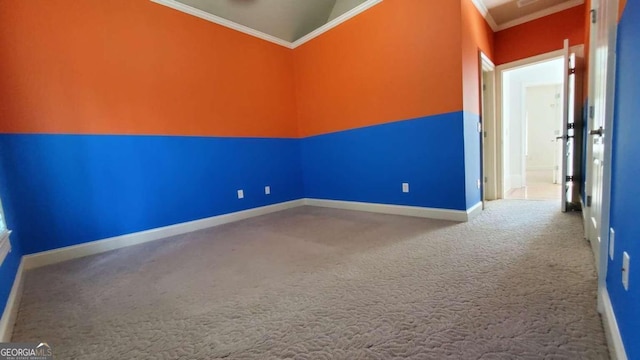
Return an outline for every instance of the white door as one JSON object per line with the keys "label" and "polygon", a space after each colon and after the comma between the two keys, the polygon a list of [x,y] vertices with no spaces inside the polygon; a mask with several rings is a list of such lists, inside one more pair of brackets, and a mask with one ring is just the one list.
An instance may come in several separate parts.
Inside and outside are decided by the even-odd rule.
{"label": "white door", "polygon": [[[561,139],[562,143],[562,167],[561,184],[565,185],[565,180],[567,176],[568,172],[566,161],[567,157],[567,149],[566,142],[568,135],[568,126],[569,116],[567,109],[571,106],[568,106],[569,96],[569,72],[570,64],[569,41],[565,39],[564,43],[564,47],[563,88],[563,102],[565,105],[562,112],[563,117],[562,122],[563,126]],[[561,211],[565,212],[567,208],[565,199],[566,197],[565,187],[563,185],[561,199]]]}
{"label": "white door", "polygon": [[574,176],[576,173],[574,166],[578,165],[573,161],[574,157],[574,139],[575,133],[574,129],[575,121],[575,111],[576,91],[575,84],[576,54],[570,53],[569,44],[569,40],[564,40],[564,63],[563,86],[562,131],[561,136],[556,137],[559,141],[561,150],[561,175],[560,179],[561,189],[561,211],[566,212],[573,201],[574,181]]}
{"label": "white door", "polygon": [[[534,187],[543,185],[560,184],[561,146],[562,141],[555,138],[561,137],[562,116],[561,85],[551,85],[527,86],[525,91],[526,131],[526,174],[530,189],[534,192]],[[552,186],[544,186],[545,192],[540,195],[544,198],[550,196],[546,192]],[[560,190],[554,194],[554,199],[560,199]]]}
{"label": "white door", "polygon": [[613,79],[615,67],[615,39],[617,8],[617,1],[603,0],[592,0],[592,11],[593,19],[591,29],[591,57],[589,87],[589,134],[586,140],[588,145],[587,154],[587,177],[586,192],[587,236],[591,243],[599,273],[602,281],[602,270],[606,269],[606,263],[602,264],[602,255],[606,256],[606,249],[608,242],[608,237],[603,235],[609,233],[605,229],[608,225],[608,194],[604,197],[603,189],[608,188],[606,176],[607,158],[608,149],[604,146],[610,142],[609,135],[607,131],[607,123],[613,118]]}

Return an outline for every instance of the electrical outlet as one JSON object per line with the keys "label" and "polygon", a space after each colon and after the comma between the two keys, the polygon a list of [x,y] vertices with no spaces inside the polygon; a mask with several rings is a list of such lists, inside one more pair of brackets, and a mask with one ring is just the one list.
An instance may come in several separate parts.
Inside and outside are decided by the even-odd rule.
{"label": "electrical outlet", "polygon": [[481,187],[481,180],[479,179],[477,179],[477,188],[480,189]]}
{"label": "electrical outlet", "polygon": [[629,281],[630,261],[630,257],[628,253],[624,251],[623,256],[622,277],[622,283],[624,288],[628,291],[629,285]]}
{"label": "electrical outlet", "polygon": [[242,190],[238,190],[237,193],[238,199],[243,199],[244,197],[244,191]]}
{"label": "electrical outlet", "polygon": [[613,228],[610,228],[609,247],[609,255],[611,260],[615,259],[614,258],[614,252],[615,236],[615,232]]}
{"label": "electrical outlet", "polygon": [[265,194],[268,195],[272,192],[271,191],[270,186],[265,186]]}
{"label": "electrical outlet", "polygon": [[402,192],[405,193],[409,193],[409,184],[407,183],[402,183]]}

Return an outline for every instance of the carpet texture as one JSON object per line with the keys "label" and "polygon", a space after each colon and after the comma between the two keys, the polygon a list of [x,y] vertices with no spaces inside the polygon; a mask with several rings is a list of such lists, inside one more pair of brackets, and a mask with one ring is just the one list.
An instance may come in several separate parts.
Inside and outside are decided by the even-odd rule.
{"label": "carpet texture", "polygon": [[44,341],[52,345],[57,359],[542,359],[609,359],[606,341],[596,306],[596,276],[590,247],[583,237],[580,214],[560,214],[556,201],[495,201],[474,221],[464,224],[415,218],[309,207],[303,207],[29,271],[12,341]]}

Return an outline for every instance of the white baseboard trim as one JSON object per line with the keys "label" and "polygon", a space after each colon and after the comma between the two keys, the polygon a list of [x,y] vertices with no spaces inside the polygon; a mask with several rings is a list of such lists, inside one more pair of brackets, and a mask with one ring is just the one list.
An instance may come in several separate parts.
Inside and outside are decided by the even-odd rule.
{"label": "white baseboard trim", "polygon": [[600,287],[600,292],[603,308],[604,308],[602,314],[605,332],[608,344],[611,359],[616,360],[628,360],[617,322],[610,298],[607,289],[604,287]]}
{"label": "white baseboard trim", "polygon": [[24,260],[21,260],[6,304],[0,320],[0,342],[10,342],[12,336],[14,325],[16,321],[23,289],[23,282]]}
{"label": "white baseboard trim", "polygon": [[[395,205],[375,203],[369,203],[349,201],[330,200],[307,198],[303,200],[305,205],[358,211],[417,217],[464,222],[468,221],[471,213],[467,211],[420,207],[413,206]],[[470,209],[475,215],[478,204]],[[482,211],[480,202],[480,211]]]}
{"label": "white baseboard trim", "polygon": [[467,210],[467,220],[465,221],[470,221],[474,219],[482,213],[483,209],[483,202],[481,201],[476,204]]}
{"label": "white baseboard trim", "polygon": [[177,224],[104,239],[27,255],[23,257],[25,270],[27,270],[108,251],[174,236],[250,218],[305,205],[302,199],[255,208]]}
{"label": "white baseboard trim", "polygon": [[390,214],[465,222],[477,216],[482,210],[482,203],[478,203],[467,211],[383,204],[315,199],[305,198],[227,214],[192,221],[108,238],[71,246],[50,250],[23,256],[24,270],[28,270],[69,260],[96,254],[125,247],[162,239],[224,224],[301,206],[305,205]]}
{"label": "white baseboard trim", "polygon": [[587,221],[589,217],[588,218],[588,213],[589,209],[586,207],[585,202],[581,195],[580,194],[581,214],[583,222],[583,226],[585,237],[585,239],[589,240],[588,231],[588,225]]}

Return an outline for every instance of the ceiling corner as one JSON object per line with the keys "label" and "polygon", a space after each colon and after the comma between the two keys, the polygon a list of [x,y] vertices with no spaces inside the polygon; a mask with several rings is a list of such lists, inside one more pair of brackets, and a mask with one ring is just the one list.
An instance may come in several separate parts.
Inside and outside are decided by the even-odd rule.
{"label": "ceiling corner", "polygon": [[489,12],[488,9],[484,3],[483,0],[471,0],[474,5],[480,13],[485,19],[491,28],[494,32],[498,31],[498,26],[497,24]]}

